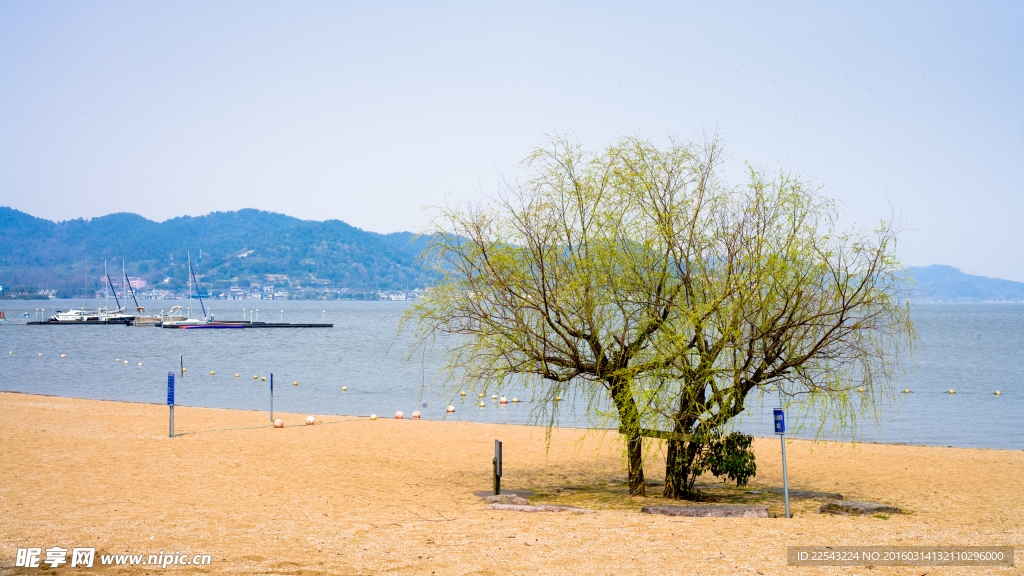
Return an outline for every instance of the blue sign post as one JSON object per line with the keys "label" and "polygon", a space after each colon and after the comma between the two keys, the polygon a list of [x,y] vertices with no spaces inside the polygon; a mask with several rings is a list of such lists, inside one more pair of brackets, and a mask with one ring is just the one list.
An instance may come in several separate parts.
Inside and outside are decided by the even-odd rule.
{"label": "blue sign post", "polygon": [[174,399],[175,378],[173,372],[168,372],[167,389],[167,403],[169,407],[170,416],[169,431],[169,437],[174,438],[174,411],[175,397]]}
{"label": "blue sign post", "polygon": [[781,441],[783,469],[785,506],[786,517],[791,518],[790,511],[788,491],[788,479],[786,461],[785,436],[785,412],[781,407],[773,409],[775,434],[780,435]]}

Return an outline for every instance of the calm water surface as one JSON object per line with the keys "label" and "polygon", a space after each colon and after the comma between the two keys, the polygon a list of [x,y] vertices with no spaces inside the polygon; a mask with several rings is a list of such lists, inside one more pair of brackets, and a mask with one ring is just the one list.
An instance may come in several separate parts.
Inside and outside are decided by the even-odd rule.
{"label": "calm water surface", "polygon": [[[178,405],[258,410],[269,409],[268,383],[252,378],[274,374],[276,411],[328,415],[392,415],[396,410],[421,412],[424,418],[522,424],[531,422],[530,414],[536,403],[500,406],[488,398],[488,408],[477,408],[475,391],[464,398],[442,394],[436,382],[437,367],[419,356],[407,362],[410,337],[396,335],[397,321],[409,304],[396,302],[215,301],[209,304],[218,319],[242,319],[242,308],[260,307],[260,320],[288,322],[334,322],[333,329],[255,330],[179,330],[114,326],[29,326],[16,323],[43,304],[49,310],[82,306],[82,301],[7,301],[0,304],[9,321],[0,327],[0,390],[72,397],[158,403],[166,402],[166,372],[178,370],[180,354],[188,371],[176,384]],[[882,442],[1024,450],[1024,304],[936,304],[916,306],[913,315],[921,338],[915,361],[897,387],[913,390],[892,407],[886,407],[879,422],[862,425],[857,439]],[[771,399],[751,404],[738,427],[763,436],[771,435]],[[563,426],[591,426],[568,402],[558,421]],[[143,301],[151,311],[185,303],[179,301]],[[528,400],[530,392],[514,388],[497,393]],[[444,414],[449,401],[457,408],[453,415]]]}

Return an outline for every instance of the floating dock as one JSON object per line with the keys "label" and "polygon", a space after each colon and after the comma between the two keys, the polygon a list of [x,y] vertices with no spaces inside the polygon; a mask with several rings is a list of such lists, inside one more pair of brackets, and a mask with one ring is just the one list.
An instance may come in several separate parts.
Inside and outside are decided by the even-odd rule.
{"label": "floating dock", "polygon": [[166,325],[160,327],[171,329],[242,329],[265,328],[333,328],[333,323],[295,323],[273,322],[245,321],[217,321],[204,324]]}
{"label": "floating dock", "polygon": [[130,326],[134,324],[135,318],[131,317],[120,317],[118,318],[112,318],[92,320],[61,321],[50,319],[43,321],[34,321],[26,322],[27,325],[45,325],[49,326],[56,325],[123,325]]}

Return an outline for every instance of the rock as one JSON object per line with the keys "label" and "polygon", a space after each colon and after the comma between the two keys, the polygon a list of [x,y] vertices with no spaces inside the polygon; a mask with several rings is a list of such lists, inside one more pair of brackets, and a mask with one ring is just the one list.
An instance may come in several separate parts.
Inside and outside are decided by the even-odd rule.
{"label": "rock", "polygon": [[672,516],[701,517],[711,517],[726,518],[733,517],[756,518],[769,518],[767,507],[735,505],[697,505],[691,506],[659,505],[657,506],[643,506],[640,511],[644,513]]}
{"label": "rock", "polygon": [[528,505],[529,501],[515,494],[501,494],[499,495],[495,495],[485,496],[484,499],[488,504],[505,504]]}
{"label": "rock", "polygon": [[[517,489],[502,489],[500,495],[514,495],[523,498],[531,498],[538,495],[537,493],[529,490]],[[474,495],[483,498],[489,497],[494,495],[493,490],[485,490],[474,492]]]}
{"label": "rock", "polygon": [[827,513],[849,515],[870,515],[882,513],[900,513],[901,509],[894,506],[875,502],[851,500],[846,500],[842,501],[830,501],[823,504],[819,510],[820,513]]}
{"label": "rock", "polygon": [[[832,493],[818,492],[806,490],[799,490],[789,489],[789,498],[829,500],[843,500],[843,495],[836,493]],[[760,494],[767,493],[781,495],[785,494],[783,488],[766,488],[756,491],[747,491],[746,494]]]}
{"label": "rock", "polygon": [[567,511],[579,513],[594,513],[593,510],[584,509],[571,506],[562,506],[539,504],[541,505],[530,505],[508,504],[495,503],[489,505],[484,509],[493,510],[523,512],[554,512]]}

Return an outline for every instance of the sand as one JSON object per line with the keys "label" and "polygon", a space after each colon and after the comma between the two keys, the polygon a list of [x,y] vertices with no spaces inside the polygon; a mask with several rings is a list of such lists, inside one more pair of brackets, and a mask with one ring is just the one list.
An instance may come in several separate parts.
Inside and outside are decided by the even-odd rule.
{"label": "sand", "polygon": [[[544,428],[448,422],[321,416],[322,424],[301,427],[305,415],[280,414],[289,427],[270,429],[266,412],[177,407],[178,438],[167,438],[167,406],[0,393],[0,444],[4,460],[0,484],[0,573],[77,574],[93,572],[64,565],[55,570],[13,568],[17,547],[97,547],[97,553],[210,553],[209,566],[105,567],[99,573],[256,574],[784,574],[1022,574],[1020,558],[1014,568],[940,567],[786,567],[787,545],[1012,545],[1024,551],[1024,451],[792,441],[787,447],[790,487],[841,493],[848,498],[892,503],[907,512],[886,518],[818,515],[818,501],[794,501],[795,518],[741,519],[675,518],[638,513],[642,505],[666,503],[652,487],[647,498],[630,498],[615,480],[625,475],[615,433],[555,430],[547,444]],[[504,441],[504,488],[530,489],[546,494],[535,502],[572,503],[596,510],[596,514],[502,512],[489,510],[473,492],[490,488],[493,439]],[[779,441],[768,438],[754,440],[759,472],[749,487],[782,486]],[[648,476],[662,479],[663,465],[655,449],[648,457]],[[767,504],[781,514],[777,500]]]}

